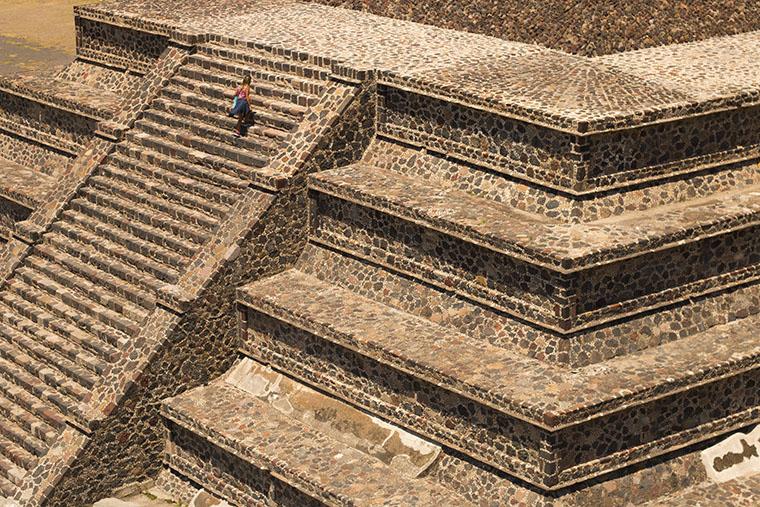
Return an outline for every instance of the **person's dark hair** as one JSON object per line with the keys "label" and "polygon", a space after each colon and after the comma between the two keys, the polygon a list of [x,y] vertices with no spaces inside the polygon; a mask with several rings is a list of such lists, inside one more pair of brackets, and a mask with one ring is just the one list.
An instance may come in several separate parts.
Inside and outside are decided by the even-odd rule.
{"label": "person's dark hair", "polygon": [[243,80],[243,85],[250,85],[251,81],[251,76],[245,76]]}

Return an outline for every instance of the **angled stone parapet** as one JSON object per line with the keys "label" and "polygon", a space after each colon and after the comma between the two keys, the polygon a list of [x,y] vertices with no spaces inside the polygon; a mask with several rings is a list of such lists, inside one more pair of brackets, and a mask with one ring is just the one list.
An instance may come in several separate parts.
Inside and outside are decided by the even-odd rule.
{"label": "angled stone parapet", "polygon": [[[559,489],[758,421],[758,392],[750,387],[758,380],[757,356],[753,317],[654,348],[572,371],[526,358],[386,306],[297,271],[290,271],[252,285],[239,293],[242,305],[249,310],[244,324],[243,345],[249,355],[408,428],[546,490]],[[287,295],[275,289],[287,285]]]}

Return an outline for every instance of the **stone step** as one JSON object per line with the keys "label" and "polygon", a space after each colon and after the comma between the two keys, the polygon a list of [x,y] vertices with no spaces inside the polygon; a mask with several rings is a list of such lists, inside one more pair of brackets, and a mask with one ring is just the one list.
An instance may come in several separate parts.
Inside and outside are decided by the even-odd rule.
{"label": "stone step", "polygon": [[503,313],[459,295],[389,269],[314,243],[308,243],[296,265],[297,269],[324,282],[341,287],[385,305],[468,335],[474,339],[482,340],[501,347],[512,348],[519,353],[546,360],[544,349],[554,348],[557,352],[549,357],[554,359],[557,354],[563,359],[567,348],[556,343],[556,337],[539,332],[536,328]]}
{"label": "stone step", "polygon": [[331,70],[303,61],[299,61],[294,58],[287,58],[262,49],[248,47],[208,44],[198,46],[198,52],[208,57],[218,58],[251,65],[261,68],[265,68],[274,71],[301,76],[306,78],[325,81],[329,79],[331,74]]}
{"label": "stone step", "polygon": [[286,72],[276,69],[271,65],[249,65],[252,63],[231,58],[222,58],[206,54],[201,51],[191,56],[188,62],[191,66],[200,67],[216,75],[217,73],[238,76],[238,83],[246,76],[251,76],[252,83],[257,82],[276,85],[305,92],[314,95],[322,95],[328,83],[327,79],[306,77],[297,73]]}
{"label": "stone step", "polygon": [[59,283],[47,276],[45,271],[34,269],[34,257],[23,266],[16,270],[21,279],[57,298],[63,303],[90,316],[103,324],[129,336],[135,335],[140,329],[139,322],[131,319],[103,305],[81,292]]}
{"label": "stone step", "polygon": [[[38,341],[77,364],[82,366],[91,372],[97,375],[103,374],[107,367],[107,361],[102,358],[97,351],[92,351],[84,347],[77,341],[67,337],[67,333],[61,332],[55,333],[49,327],[45,327],[45,323],[38,323],[26,317],[7,304],[0,302],[0,322],[12,326],[16,329],[33,337]],[[96,340],[93,336],[88,341]],[[95,378],[93,375],[88,378]]]}
{"label": "stone step", "polygon": [[[255,125],[246,129],[245,136],[238,138],[232,135],[233,131],[237,124],[237,120],[228,116],[223,117],[218,123],[224,123],[224,129],[212,124],[208,124],[200,120],[195,116],[186,117],[172,112],[165,112],[154,108],[144,113],[143,118],[167,127],[191,133],[202,138],[220,142],[234,150],[252,152],[268,158],[278,150],[278,144],[269,136],[260,134],[264,130],[275,130],[259,127]],[[166,106],[170,109],[173,104]]]}
{"label": "stone step", "polygon": [[[132,276],[129,281],[139,280],[140,284],[145,287],[153,289],[164,284],[175,284],[179,277],[179,271],[176,266],[161,261],[162,258],[169,258],[173,263],[177,258],[175,254],[125,232],[117,231],[109,232],[106,226],[95,220],[74,210],[66,210],[63,215],[64,220],[57,222],[52,225],[53,230],[80,244],[91,242],[95,249],[113,258],[119,259],[130,267],[143,273],[142,277]],[[121,273],[128,273],[124,269]]]}
{"label": "stone step", "polygon": [[175,268],[183,266],[196,251],[199,245],[192,243],[158,228],[135,220],[113,209],[80,197],[70,201],[70,209],[81,214],[84,218],[89,218],[94,227],[107,239],[111,239],[128,246],[135,251],[148,255]]}
{"label": "stone step", "polygon": [[[150,112],[156,112],[160,111],[165,113],[179,116],[189,122],[191,118],[205,125],[214,127],[228,139],[228,133],[236,127],[238,120],[228,115],[229,105],[225,100],[222,108],[216,108],[212,111],[201,107],[188,105],[178,101],[158,98],[152,102]],[[279,149],[279,144],[289,135],[286,131],[276,128],[258,125],[258,119],[255,125],[248,127],[246,139],[251,136],[269,144],[274,150]],[[299,112],[295,117],[300,118],[304,112]]]}
{"label": "stone step", "polygon": [[186,208],[180,204],[155,196],[145,196],[140,190],[103,175],[94,175],[88,181],[89,185],[81,190],[82,194],[94,203],[108,207],[144,224],[163,230],[170,236],[177,236],[183,239],[199,245],[203,244],[210,239],[213,230],[218,222],[206,216]]}
{"label": "stone step", "polygon": [[28,301],[18,294],[8,291],[1,293],[0,298],[3,304],[28,320],[65,338],[75,347],[82,351],[85,358],[88,352],[101,360],[101,365],[115,360],[120,354],[118,348],[110,344],[108,340],[103,339],[77,326],[66,318],[48,311]]}
{"label": "stone step", "polygon": [[[81,386],[86,390],[91,389],[98,381],[97,376],[83,366],[69,359],[64,355],[60,353],[53,347],[35,340],[21,330],[12,327],[4,322],[0,322],[0,340],[7,342],[11,346],[22,351],[35,361],[52,370],[60,373],[70,380]],[[72,393],[78,396],[81,390],[72,390]]]}
{"label": "stone step", "polygon": [[[204,153],[216,156],[222,159],[229,160],[241,165],[256,168],[264,167],[268,161],[269,155],[259,150],[254,151],[240,148],[236,146],[231,142],[234,138],[231,132],[227,133],[230,141],[221,143],[214,140],[201,137],[190,131],[161,124],[145,119],[141,119],[134,125],[147,134],[157,137],[166,139],[191,149],[195,149]],[[246,174],[247,170],[241,173]]]}
{"label": "stone step", "polygon": [[[111,167],[111,171],[105,171],[102,166],[99,174],[91,177],[89,181],[95,186],[116,196],[122,196],[142,206],[146,206],[156,210],[157,214],[152,217],[156,225],[166,223],[173,232],[177,222],[182,225],[184,231],[178,235],[203,243],[208,240],[211,233],[219,223],[218,218],[203,211],[199,211],[197,207],[186,205],[187,197],[181,194],[176,199],[177,191],[169,195],[156,190],[154,186],[141,175],[133,179],[128,178],[129,174],[120,169]],[[164,220],[168,215],[169,221]]]}
{"label": "stone step", "polygon": [[[361,506],[388,505],[471,505],[455,494],[424,478],[415,478],[411,470],[404,470],[404,463],[412,469],[419,468],[404,460],[403,450],[386,450],[385,459],[379,459],[383,441],[376,442],[378,434],[395,435],[390,425],[384,425],[348,406],[324,399],[316,392],[280,377],[280,384],[270,387],[275,391],[288,391],[276,396],[292,399],[296,406],[290,414],[277,408],[277,403],[267,399],[267,391],[258,396],[221,380],[164,402],[161,413],[172,422],[170,432],[172,441],[167,458],[169,465],[203,485],[205,477],[198,477],[193,461],[207,460],[199,449],[212,449],[243,463],[233,469],[213,464],[222,481],[233,489],[236,482],[265,473],[277,483],[258,493],[264,500],[272,490],[290,489],[296,496],[287,504]],[[308,406],[309,402],[326,405],[330,415],[316,421],[298,418],[298,412],[318,409]],[[253,390],[264,381],[260,371],[244,380]],[[375,435],[351,435],[351,431],[362,424],[374,430]],[[374,448],[367,452],[364,439],[373,441]],[[436,457],[435,446],[427,445],[427,450]],[[398,462],[390,463],[395,456]]]}
{"label": "stone step", "polygon": [[[29,470],[33,467],[37,460],[32,454],[16,445],[12,442],[0,435],[0,475],[16,487],[22,486],[23,481]],[[1,418],[0,423],[4,423]]]}
{"label": "stone step", "polygon": [[7,381],[42,401],[52,405],[66,416],[85,424],[85,418],[78,408],[81,400],[66,393],[65,386],[56,386],[53,378],[48,371],[39,372],[44,379],[29,372],[32,367],[26,365],[27,361],[23,354],[16,354],[12,360],[8,359],[9,354],[4,349],[0,349],[3,353],[0,357],[0,375]]}
{"label": "stone step", "polygon": [[[71,214],[75,218],[72,222],[60,221],[54,223],[51,227],[52,232],[46,235],[47,241],[54,247],[70,256],[79,258],[83,262],[123,280],[138,287],[154,298],[166,285],[175,283],[179,276],[178,272],[166,266],[155,266],[152,260],[128,249],[123,246],[101,238],[76,223],[82,217]],[[160,270],[159,274],[146,270],[146,266]]]}
{"label": "stone step", "polygon": [[[267,188],[277,190],[285,187],[290,179],[288,175],[271,170],[265,166],[267,160],[257,159],[259,166],[248,166],[231,159],[205,152],[200,150],[172,140],[177,137],[175,133],[159,137],[134,129],[126,133],[127,139],[134,143],[167,156],[182,160],[188,164],[199,164],[211,169],[239,179],[249,181]],[[185,139],[185,143],[206,148],[209,144],[193,135],[193,139]]]}
{"label": "stone step", "polygon": [[[241,83],[244,75],[251,75],[251,94],[255,95],[289,102],[302,106],[310,106],[317,102],[320,94],[324,91],[324,83],[320,81],[312,81],[288,75],[277,75],[237,65],[230,65],[221,60],[208,59],[203,63],[210,62],[223,68],[208,69],[194,62],[184,66],[179,70],[178,75],[198,82],[221,86],[232,91]],[[206,57],[198,55],[199,60]]]}
{"label": "stone step", "polygon": [[[195,81],[177,76],[172,78],[171,85],[162,90],[162,97],[206,110],[212,113],[227,114],[231,109],[234,96],[234,89]],[[251,95],[248,102],[254,110],[258,124],[287,133],[295,129],[306,110],[305,107],[261,96]]]}
{"label": "stone step", "polygon": [[[84,285],[89,284],[97,288],[101,287],[120,297],[122,302],[126,300],[150,313],[155,307],[155,297],[141,288],[124,279],[100,269],[96,266],[83,261],[46,242],[37,245],[36,253],[57,264],[66,268],[69,273],[81,280],[80,284]],[[114,304],[112,309],[116,309],[119,304]],[[103,297],[101,301],[107,301],[107,297]]]}
{"label": "stone step", "polygon": [[[230,208],[226,200],[227,192],[220,188],[191,178],[166,171],[158,167],[142,163],[136,159],[132,159],[121,154],[111,156],[110,164],[101,166],[100,171],[111,178],[119,180],[141,190],[141,192],[150,196],[154,195],[163,197],[173,202],[177,202],[186,207],[206,214],[210,220],[217,220],[226,216]],[[230,201],[235,202],[239,196],[231,192]]]}
{"label": "stone step", "polygon": [[[24,475],[19,475],[19,470],[13,463],[9,462],[7,458],[0,457],[0,491],[5,498],[13,498],[17,491],[21,482],[21,476],[26,475],[22,470],[20,473]],[[16,484],[17,481],[20,484]]]}
{"label": "stone step", "polygon": [[16,402],[13,398],[7,396],[0,390],[0,413],[5,420],[10,424],[14,424],[27,435],[36,439],[39,443],[34,445],[34,447],[45,444],[49,445],[53,443],[59,434],[59,430],[49,424],[44,420],[34,413]]}
{"label": "stone step", "polygon": [[[0,424],[0,436],[4,437],[35,457],[43,456],[48,450],[49,443],[43,441],[32,434],[25,428],[19,425],[15,418],[14,414],[21,410],[7,399],[1,399],[0,404],[0,420],[2,420],[2,424]],[[56,431],[52,433],[53,438],[57,435]]]}
{"label": "stone step", "polygon": [[88,279],[71,270],[66,266],[58,263],[46,256],[35,256],[28,257],[27,263],[34,269],[43,273],[50,278],[63,286],[76,292],[81,292],[89,299],[113,312],[120,314],[129,321],[140,324],[147,317],[150,311],[144,307],[134,303],[109,289],[109,284],[94,283]]}
{"label": "stone step", "polygon": [[129,167],[140,169],[151,170],[151,174],[176,186],[187,185],[184,189],[193,192],[197,188],[211,199],[218,199],[218,202],[226,204],[234,204],[242,191],[248,188],[249,182],[235,176],[208,168],[200,163],[189,163],[146,148],[140,144],[122,143],[117,146],[118,154],[131,159]]}
{"label": "stone step", "polygon": [[[238,298],[249,310],[244,340],[246,354],[420,434],[550,491],[636,461],[699,441],[701,420],[688,417],[688,411],[624,440],[614,435],[616,424],[606,424],[610,418],[648,418],[648,409],[674,413],[700,402],[712,425],[752,422],[756,400],[748,393],[760,372],[760,336],[755,332],[760,316],[748,318],[637,353],[572,370],[531,359],[379,303],[298,271],[290,270],[239,290]],[[554,442],[550,455],[536,454],[546,440]],[[729,409],[721,392],[742,399]],[[615,439],[614,449],[603,443]]]}
{"label": "stone step", "polygon": [[129,335],[106,324],[83,311],[53,296],[42,289],[20,278],[14,278],[7,283],[14,293],[36,306],[54,315],[67,320],[73,325],[102,340],[116,349],[123,349],[129,341]]}
{"label": "stone step", "polygon": [[[715,292],[756,279],[758,270],[753,229],[760,221],[760,186],[746,189],[584,224],[559,223],[515,210],[508,205],[477,197],[459,190],[399,174],[393,171],[361,163],[311,176],[309,185],[316,200],[313,239],[362,257],[368,258],[443,288],[457,292],[556,332],[570,333]],[[629,283],[631,276],[648,282]],[[730,253],[726,246],[729,242],[735,244]],[[701,254],[710,250],[713,258]]]}

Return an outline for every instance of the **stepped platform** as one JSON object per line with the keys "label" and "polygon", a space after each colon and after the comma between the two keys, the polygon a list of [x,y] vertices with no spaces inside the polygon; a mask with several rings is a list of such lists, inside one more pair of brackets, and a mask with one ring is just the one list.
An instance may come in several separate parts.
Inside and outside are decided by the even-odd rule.
{"label": "stepped platform", "polygon": [[[252,0],[231,14],[228,0],[205,0],[177,9],[170,2],[113,0],[76,8],[77,61],[54,77],[59,89],[40,101],[21,79],[1,89],[0,141],[28,158],[10,157],[15,175],[27,167],[59,181],[47,206],[37,208],[16,230],[0,261],[0,492],[23,505],[86,505],[128,482],[158,475],[163,436],[168,437],[164,474],[178,490],[205,490],[230,503],[289,505],[610,505],[656,501],[706,481],[698,453],[760,420],[757,215],[760,193],[760,78],[755,63],[760,41],[756,32],[596,58],[297,1]],[[233,86],[250,74],[255,122],[240,140],[230,135],[236,120],[227,117]],[[78,161],[69,177],[60,178],[37,153],[22,148],[35,144]]]}
{"label": "stepped platform", "polygon": [[[245,358],[225,378],[165,402],[162,407],[163,416],[171,421],[171,445],[167,453],[167,464],[176,474],[206,484],[213,481],[212,493],[233,496],[236,504],[251,505],[267,501],[291,505],[438,505],[443,497],[453,500],[454,493],[420,476],[433,464],[439,453],[439,447],[289,379]],[[194,434],[204,434],[205,442],[193,441]],[[460,497],[459,505],[471,505]]]}
{"label": "stepped platform", "polygon": [[[542,47],[446,30],[318,5],[262,1],[250,3],[256,14],[227,15],[223,2],[207,1],[180,17],[149,2],[109,2],[76,10],[79,15],[137,29],[144,26],[176,40],[191,37],[281,48],[310,60],[325,62],[337,75],[357,76],[366,71],[377,71],[381,89],[378,131],[425,145],[430,149],[484,163],[513,177],[580,198],[708,170],[717,166],[757,159],[756,116],[760,86],[752,61],[758,35],[751,33],[669,47],[668,59],[693,59],[694,65],[681,66],[678,73],[660,72],[656,58],[630,57],[636,64],[622,60],[585,58]],[[467,130],[447,120],[456,114],[473,119]],[[730,53],[730,64],[711,65],[708,60],[715,54]],[[722,132],[721,136],[706,138],[707,132]]]}
{"label": "stepped platform", "polygon": [[[758,417],[756,393],[732,393],[733,387],[757,377],[760,342],[753,344],[757,322],[751,317],[727,326],[716,326],[705,333],[573,371],[548,365],[472,339],[293,270],[260,282],[240,293],[241,304],[250,309],[243,338],[246,353],[299,378],[303,378],[402,425],[539,486],[552,490],[690,443],[722,429],[744,426]],[[717,393],[722,403],[739,396],[726,412],[709,419],[691,417],[688,404],[709,404],[706,399],[695,401],[701,391]],[[613,421],[635,420],[645,416],[652,424],[648,432],[632,426],[628,433]],[[394,404],[383,403],[382,398],[397,400]],[[540,447],[545,449],[540,456],[533,454]],[[289,287],[285,294],[276,287]],[[468,411],[463,419],[458,410]]]}
{"label": "stepped platform", "polygon": [[[16,81],[5,110],[23,117],[22,105],[79,116],[88,129],[70,129],[72,143],[85,143],[85,134],[99,135],[77,159],[71,174],[45,174],[55,186],[51,202],[37,208],[15,232],[12,249],[4,251],[0,296],[0,372],[5,400],[0,416],[0,492],[24,506],[90,504],[110,490],[158,472],[161,435],[157,401],[223,373],[235,358],[235,287],[294,261],[307,219],[302,165],[308,162],[306,154],[330,161],[348,125],[328,131],[340,118],[349,123],[365,117],[364,104],[353,105],[361,86],[332,82],[314,66],[265,50],[225,48],[216,44],[205,46],[193,57],[190,48],[171,45],[165,40],[79,19],[78,26],[80,57],[59,76],[76,84],[36,103]],[[245,67],[255,69],[258,82],[251,95],[258,105],[256,122],[240,140],[231,135],[231,121],[224,115],[232,97],[216,74],[220,67],[236,73]],[[40,198],[42,184],[34,184],[20,161],[8,166],[9,177],[2,182],[19,198]],[[118,70],[123,49],[134,64]],[[29,123],[28,130],[46,136],[46,129]],[[102,87],[112,87],[114,93],[100,93]],[[173,100],[178,90],[186,100]],[[27,186],[11,184],[20,177]],[[100,50],[103,62],[91,54]],[[127,99],[116,93],[123,86]]]}

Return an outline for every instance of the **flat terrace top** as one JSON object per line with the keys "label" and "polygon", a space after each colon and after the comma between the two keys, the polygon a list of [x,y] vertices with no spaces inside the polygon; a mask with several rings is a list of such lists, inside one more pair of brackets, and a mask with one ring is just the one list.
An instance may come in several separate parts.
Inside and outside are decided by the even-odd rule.
{"label": "flat terrace top", "polygon": [[192,34],[213,34],[244,42],[257,42],[285,48],[343,63],[350,68],[381,70],[383,80],[450,98],[557,129],[583,133],[623,128],[728,108],[743,107],[760,103],[760,31],[594,58],[578,56],[548,48],[387,18],[361,12],[289,0],[248,0],[232,3],[225,0],[205,0],[177,8],[175,3],[164,0],[113,0],[77,9],[83,16],[169,34],[174,30]]}

